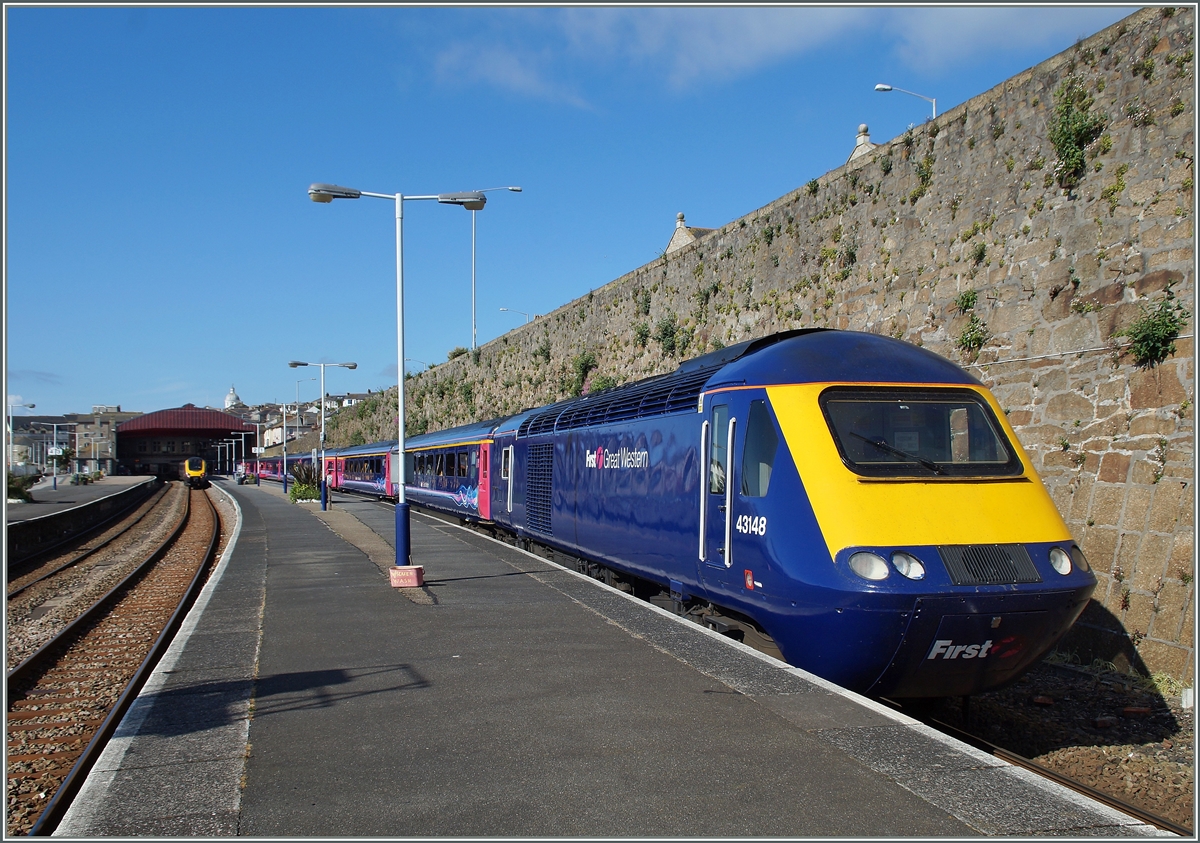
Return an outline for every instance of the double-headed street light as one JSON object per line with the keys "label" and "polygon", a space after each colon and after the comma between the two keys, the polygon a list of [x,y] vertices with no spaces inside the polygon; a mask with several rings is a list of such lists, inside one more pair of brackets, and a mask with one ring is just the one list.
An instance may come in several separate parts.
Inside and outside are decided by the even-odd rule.
{"label": "double-headed street light", "polygon": [[936,98],[931,98],[885,84],[881,83],[875,86],[874,90],[878,92],[886,92],[895,91],[908,94],[926,100],[932,104],[932,118],[936,120]]}
{"label": "double-headed street light", "polygon": [[454,204],[473,211],[481,210],[487,202],[483,191],[412,196],[406,196],[400,193],[391,194],[373,193],[331,184],[313,183],[308,190],[311,201],[328,204],[335,199],[357,199],[363,196],[393,200],[395,209],[397,332],[398,364],[398,416],[397,421],[398,443],[398,465],[394,480],[397,491],[396,520],[396,562],[398,566],[411,564],[411,546],[409,512],[405,491],[406,473],[405,439],[405,408],[403,288],[403,202],[409,200],[435,200],[443,204]]}
{"label": "double-headed street light", "polygon": [[321,391],[320,406],[321,425],[320,438],[320,456],[321,460],[320,477],[321,507],[324,512],[327,508],[327,487],[325,476],[325,367],[330,366],[343,367],[351,370],[356,369],[357,364],[353,362],[345,363],[314,363],[298,361],[290,361],[288,365],[293,368],[305,366],[317,366],[321,367],[320,382]]}
{"label": "double-headed street light", "polygon": [[35,404],[13,403],[9,402],[8,407],[9,435],[8,466],[10,473],[14,460],[13,417],[13,409],[17,407],[33,409],[37,406]]}

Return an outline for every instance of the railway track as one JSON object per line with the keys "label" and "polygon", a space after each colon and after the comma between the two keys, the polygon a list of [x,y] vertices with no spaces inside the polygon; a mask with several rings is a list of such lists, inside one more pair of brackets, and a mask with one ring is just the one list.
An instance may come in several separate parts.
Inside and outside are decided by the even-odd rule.
{"label": "railway track", "polygon": [[129,574],[79,616],[7,674],[7,831],[9,835],[51,833],[172,637],[204,582],[220,538],[219,517],[205,492],[190,491],[186,513],[174,530]]}
{"label": "railway track", "polygon": [[[103,550],[111,547],[130,534],[133,529],[156,510],[170,489],[167,484],[146,499],[138,502],[82,536],[73,537],[69,542],[48,549],[7,569],[6,596],[8,600],[13,600],[31,588],[90,559]],[[63,551],[66,544],[74,545],[69,550]]]}
{"label": "railway track", "polygon": [[1195,834],[1192,829],[1148,811],[1144,807],[1066,775],[981,737],[976,732],[955,726],[928,714],[919,707],[906,706],[895,701],[883,701],[933,728],[1009,763],[1018,766],[1131,816],[1147,824],[1186,838],[1194,838]]}

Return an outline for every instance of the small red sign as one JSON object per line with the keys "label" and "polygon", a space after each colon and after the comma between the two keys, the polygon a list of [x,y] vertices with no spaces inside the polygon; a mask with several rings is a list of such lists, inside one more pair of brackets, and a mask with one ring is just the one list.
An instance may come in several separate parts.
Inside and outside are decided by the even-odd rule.
{"label": "small red sign", "polygon": [[744,572],[745,582],[745,587],[749,590],[754,590],[755,585],[753,572],[747,568]]}

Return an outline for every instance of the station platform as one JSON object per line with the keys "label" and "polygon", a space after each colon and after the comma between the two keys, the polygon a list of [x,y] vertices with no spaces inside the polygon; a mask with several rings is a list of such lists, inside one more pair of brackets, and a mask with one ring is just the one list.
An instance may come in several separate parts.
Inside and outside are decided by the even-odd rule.
{"label": "station platform", "polygon": [[335,495],[329,511],[289,503],[276,485],[213,484],[236,501],[242,515],[237,533],[193,611],[56,832],[59,837],[879,837],[1054,836],[1171,836],[948,738],[882,706],[537,557],[413,510],[413,557],[425,570],[424,589],[392,589],[385,572],[393,562],[394,512],[382,504]]}
{"label": "station platform", "polygon": [[79,485],[70,485],[70,475],[58,475],[56,479],[48,476],[41,479],[30,490],[34,500],[30,502],[8,502],[6,506],[6,523],[14,523],[53,514],[87,504],[123,492],[132,486],[151,481],[154,477],[145,475],[125,476],[107,476],[95,481]]}

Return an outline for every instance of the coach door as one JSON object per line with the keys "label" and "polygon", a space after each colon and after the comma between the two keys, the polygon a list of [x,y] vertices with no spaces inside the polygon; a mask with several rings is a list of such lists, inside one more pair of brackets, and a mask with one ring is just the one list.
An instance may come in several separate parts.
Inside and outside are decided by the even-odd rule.
{"label": "coach door", "polygon": [[514,458],[514,447],[510,445],[501,450],[500,473],[500,481],[496,487],[500,504],[506,514],[511,514],[513,508]]}
{"label": "coach door", "polygon": [[477,498],[480,518],[484,520],[491,520],[491,495],[490,472],[490,443],[485,442],[480,445],[477,474],[478,485]]}
{"label": "coach door", "polygon": [[728,568],[732,566],[731,529],[734,445],[737,422],[731,414],[729,404],[713,404],[702,426],[701,463],[707,475],[701,484],[699,558],[713,568]]}

